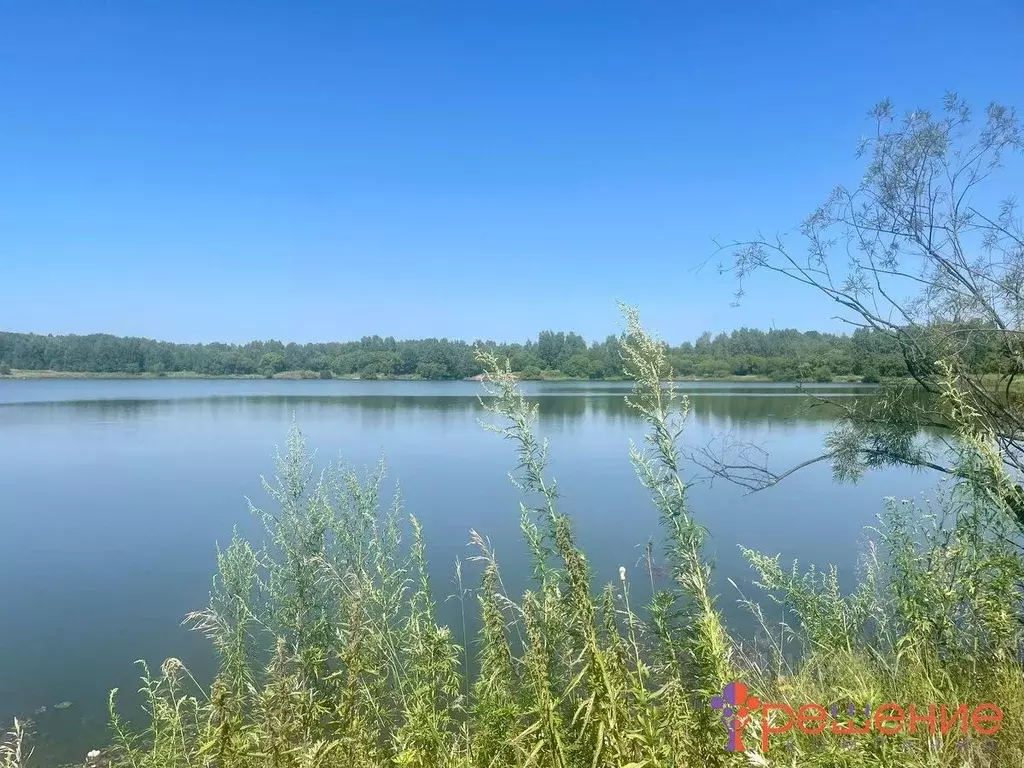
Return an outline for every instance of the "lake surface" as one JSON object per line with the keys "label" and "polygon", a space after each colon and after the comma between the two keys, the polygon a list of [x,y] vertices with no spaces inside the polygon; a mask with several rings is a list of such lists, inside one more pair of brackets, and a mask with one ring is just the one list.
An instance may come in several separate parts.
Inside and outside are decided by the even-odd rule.
{"label": "lake surface", "polygon": [[[491,537],[510,588],[524,588],[529,573],[518,525],[518,498],[506,475],[516,465],[511,445],[479,426],[481,385],[470,382],[156,380],[125,381],[77,380],[0,380],[0,724],[16,715],[32,717],[39,731],[40,756],[77,760],[105,739],[107,693],[119,686],[129,715],[137,682],[136,658],[156,666],[167,656],[179,657],[203,679],[214,669],[207,640],[179,626],[186,613],[205,606],[215,567],[215,543],[228,541],[235,526],[261,543],[262,534],[243,497],[265,504],[259,475],[272,475],[274,446],[282,445],[293,417],[321,460],[367,466],[385,454],[391,479],[399,478],[407,507],[424,525],[434,587],[441,596],[454,593],[454,560],[473,554],[466,545],[470,528]],[[769,490],[752,495],[724,483],[693,485],[690,506],[711,532],[722,606],[733,625],[743,632],[745,618],[735,605],[738,595],[727,576],[746,590],[753,576],[737,550],[740,544],[791,559],[837,564],[850,583],[866,525],[873,524],[886,496],[911,497],[935,487],[935,476],[900,470],[876,471],[857,485],[835,486],[826,465],[814,465]],[[553,473],[598,581],[615,581],[621,564],[640,577],[637,561],[648,538],[659,536],[657,513],[629,466],[628,441],[643,436],[643,426],[624,404],[625,383],[527,383],[523,388],[540,407],[539,433],[549,439]],[[752,441],[770,453],[780,469],[818,454],[831,421],[828,413],[807,409],[807,400],[793,385],[697,383],[679,386],[692,397],[686,441],[693,446],[724,437]],[[844,396],[863,394],[871,388],[825,384],[817,389]],[[476,569],[467,563],[465,579],[475,585]]]}

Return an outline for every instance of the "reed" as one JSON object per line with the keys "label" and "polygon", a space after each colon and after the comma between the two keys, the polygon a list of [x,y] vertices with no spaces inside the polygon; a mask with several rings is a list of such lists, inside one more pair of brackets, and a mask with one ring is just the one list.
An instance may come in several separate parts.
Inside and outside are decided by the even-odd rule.
{"label": "reed", "polygon": [[26,768],[33,751],[28,745],[28,724],[16,718],[10,728],[0,740],[0,768]]}

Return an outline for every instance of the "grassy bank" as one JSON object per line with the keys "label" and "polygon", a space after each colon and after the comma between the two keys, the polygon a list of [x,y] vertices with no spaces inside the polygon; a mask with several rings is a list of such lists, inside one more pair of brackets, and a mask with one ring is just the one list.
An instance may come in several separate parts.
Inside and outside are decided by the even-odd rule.
{"label": "grassy bank", "polygon": [[[359,380],[359,375],[344,375],[325,377],[315,371],[283,371],[272,375],[256,374],[234,374],[214,375],[183,371],[165,373],[91,372],[58,371],[48,370],[24,370],[12,369],[9,374],[4,375],[0,374],[0,379],[89,379],[112,380],[169,379],[257,380],[268,379],[299,380],[311,380],[325,378],[335,378],[345,380]],[[411,375],[390,377],[390,380],[421,380],[420,376]]]}
{"label": "grassy bank", "polygon": [[[757,603],[747,603],[764,631],[756,638],[732,638],[711,592],[712,568],[704,556],[706,533],[688,502],[679,443],[689,403],[661,381],[670,376],[663,348],[644,333],[634,312],[628,310],[629,338],[622,351],[634,387],[628,402],[648,425],[645,442],[631,446],[628,457],[661,516],[663,547],[649,550],[641,565],[622,564],[613,583],[598,584],[550,474],[547,445],[534,433],[537,411],[517,389],[517,378],[492,355],[483,354],[493,432],[507,442],[521,498],[520,527],[533,564],[533,581],[525,594],[511,595],[503,582],[498,554],[483,532],[467,532],[472,554],[454,567],[461,618],[453,628],[439,623],[436,587],[428,580],[423,531],[398,498],[382,499],[383,466],[366,476],[344,468],[318,474],[299,430],[292,429],[274,481],[264,483],[273,508],[251,510],[264,527],[266,542],[250,542],[237,535],[218,555],[219,571],[208,607],[189,616],[189,624],[211,638],[221,662],[212,686],[200,685],[176,658],[142,672],[143,712],[119,713],[116,691],[110,697],[113,742],[102,755],[111,765],[138,768],[374,768],[388,766],[427,768],[653,768],[747,766],[945,767],[1018,765],[1024,758],[1024,677],[1019,592],[1024,568],[1009,517],[987,490],[1000,481],[989,436],[965,431],[957,448],[967,481],[949,489],[928,508],[893,501],[883,510],[854,593],[841,594],[834,570],[792,569],[771,556],[744,550],[758,581],[782,607],[785,625]],[[729,752],[724,717],[731,705],[743,719],[741,748]],[[654,594],[646,605],[636,604],[640,582]],[[0,758],[0,767],[20,765],[16,758]]]}

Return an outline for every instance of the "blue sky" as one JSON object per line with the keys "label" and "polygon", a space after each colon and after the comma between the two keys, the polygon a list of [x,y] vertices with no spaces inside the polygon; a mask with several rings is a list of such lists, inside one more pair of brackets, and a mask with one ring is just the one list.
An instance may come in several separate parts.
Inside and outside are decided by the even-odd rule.
{"label": "blue sky", "polygon": [[1024,107],[1024,5],[1018,2],[735,2],[409,2],[22,2],[0,3],[0,329],[58,333],[113,332],[179,341],[342,340],[369,334],[522,340],[542,328],[573,329],[593,339],[618,330],[616,298],[640,305],[646,323],[674,342],[734,326],[836,328],[832,307],[790,284],[759,278],[739,309],[729,306],[734,284],[711,269],[694,271],[714,250],[713,240],[790,230],[839,182],[855,182],[860,168],[852,153],[872,103],[887,95],[902,109],[940,106],[944,90],[955,89],[980,109],[992,99]]}

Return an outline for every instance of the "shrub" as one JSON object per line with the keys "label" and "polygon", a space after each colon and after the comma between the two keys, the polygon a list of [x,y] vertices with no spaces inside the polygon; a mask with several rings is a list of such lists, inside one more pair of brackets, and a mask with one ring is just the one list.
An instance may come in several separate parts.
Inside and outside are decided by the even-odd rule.
{"label": "shrub", "polygon": [[816,367],[812,370],[811,375],[815,382],[827,383],[832,381],[832,372],[826,365],[821,365]]}
{"label": "shrub", "polygon": [[447,371],[446,367],[438,363],[426,362],[418,363],[416,370],[416,374],[423,379],[432,380],[439,380],[447,378]]}
{"label": "shrub", "polygon": [[531,365],[526,367],[520,374],[520,378],[524,380],[538,380],[542,378],[542,372],[539,367]]}
{"label": "shrub", "polygon": [[880,372],[876,366],[866,366],[863,371],[861,379],[862,383],[879,383],[881,379]]}

